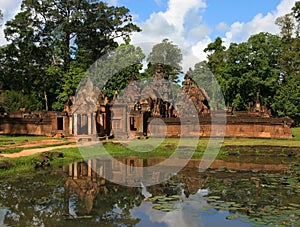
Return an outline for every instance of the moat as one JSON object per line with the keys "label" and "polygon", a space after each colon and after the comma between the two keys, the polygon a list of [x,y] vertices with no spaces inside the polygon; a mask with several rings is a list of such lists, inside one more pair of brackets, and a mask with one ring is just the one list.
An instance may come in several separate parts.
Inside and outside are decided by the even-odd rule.
{"label": "moat", "polygon": [[[272,226],[299,226],[300,220],[300,171],[299,160],[292,158],[277,158],[273,161],[269,158],[241,157],[238,161],[235,157],[224,160],[216,160],[209,169],[204,172],[199,172],[199,160],[191,160],[179,173],[172,175],[170,179],[151,186],[129,187],[114,183],[112,181],[120,181],[125,172],[118,166],[119,162],[98,160],[89,160],[89,164],[94,165],[92,170],[84,161],[60,167],[39,169],[24,175],[9,176],[5,179],[0,179],[0,226],[12,227],[17,226],[140,226]],[[162,161],[158,159],[141,159],[132,157],[119,159],[120,162],[127,164],[126,176],[132,174],[132,180],[138,180],[132,166],[138,165],[149,166]],[[100,174],[109,171],[111,181],[105,180]],[[151,179],[162,177],[160,173],[149,173],[142,173],[151,175]]]}

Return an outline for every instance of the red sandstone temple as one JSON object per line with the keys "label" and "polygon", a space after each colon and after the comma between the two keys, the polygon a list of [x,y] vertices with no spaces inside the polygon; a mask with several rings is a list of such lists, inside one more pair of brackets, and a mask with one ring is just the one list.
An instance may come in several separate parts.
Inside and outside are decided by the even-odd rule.
{"label": "red sandstone temple", "polygon": [[291,129],[292,120],[288,118],[278,118],[272,117],[270,112],[265,106],[261,105],[258,94],[254,105],[249,105],[248,111],[233,111],[229,108],[225,111],[210,110],[209,98],[205,91],[190,77],[186,75],[180,89],[172,96],[172,85],[162,67],[158,65],[152,81],[143,87],[138,85],[134,75],[126,88],[120,95],[116,95],[110,103],[99,89],[94,87],[90,80],[75,97],[71,97],[66,104],[63,112],[18,112],[0,116],[0,134],[19,135],[67,136],[86,137],[92,136],[101,137],[113,136],[124,139],[155,136],[170,137],[190,136],[197,137],[208,137],[213,136],[261,138],[272,138],[283,139],[292,138]]}

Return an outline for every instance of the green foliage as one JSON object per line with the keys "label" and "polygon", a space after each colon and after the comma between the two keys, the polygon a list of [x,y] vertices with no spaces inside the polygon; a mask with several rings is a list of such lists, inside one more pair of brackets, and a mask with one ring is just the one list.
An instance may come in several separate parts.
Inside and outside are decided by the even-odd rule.
{"label": "green foliage", "polygon": [[222,45],[222,39],[219,37],[217,37],[213,43],[208,44],[207,48],[204,49],[204,52],[208,52],[208,63],[207,63],[212,73],[217,74],[219,74],[222,69],[222,67],[224,67],[225,62],[225,58],[226,54],[225,51],[226,47]]}
{"label": "green foliage", "polygon": [[299,113],[300,107],[300,75],[299,73],[295,75],[291,75],[285,79],[285,83],[281,85],[280,90],[279,88],[276,95],[274,98],[273,108],[277,110],[279,116],[289,116],[293,119],[294,119],[296,125],[300,124],[300,111]]}
{"label": "green foliage", "polygon": [[35,94],[30,95],[26,95],[18,92],[16,91],[10,91],[8,90],[3,92],[0,96],[0,106],[7,112],[11,112],[19,110],[22,108],[26,108],[28,110],[41,110],[43,106],[43,105],[39,100],[38,101],[34,95]]}
{"label": "green foliage", "polygon": [[295,26],[294,21],[293,23],[293,18],[291,14],[287,14],[281,17],[278,17],[275,22],[276,25],[280,27],[280,35],[285,39],[291,39],[294,32]]}
{"label": "green foliage", "polygon": [[299,141],[300,141],[300,127],[296,127],[298,128],[294,128],[290,129],[292,130],[293,137],[294,135],[294,140]]}
{"label": "green foliage", "polygon": [[[300,107],[299,95],[300,87],[299,81],[300,63],[300,39],[299,35],[300,31],[300,2],[297,1],[291,12],[281,17],[277,18],[276,23],[280,27],[281,31],[279,36],[266,33],[260,33],[252,36],[245,42],[239,44],[235,43],[231,43],[230,47],[227,49],[223,46],[221,38],[217,38],[214,42],[210,43],[204,51],[208,53],[208,60],[207,65],[217,80],[223,93],[226,105],[234,107],[237,110],[247,110],[249,103],[255,101],[256,92],[260,92],[261,98],[261,102],[271,108],[276,115],[281,116],[288,116],[294,119],[296,123],[299,123]],[[192,75],[196,74],[203,75],[203,69],[201,73],[201,65],[197,64],[195,68],[194,72],[188,72]],[[203,85],[207,86],[204,81]]]}
{"label": "green foliage", "polygon": [[141,31],[137,26],[132,23],[132,17],[129,13],[128,9],[124,7],[112,7],[103,2],[98,1],[78,0],[39,0],[35,1],[31,0],[23,0],[21,10],[14,18],[6,23],[5,32],[5,37],[11,43],[0,49],[0,65],[1,81],[5,90],[13,90],[21,92],[27,95],[35,94],[39,100],[43,100],[43,109],[62,109],[64,102],[69,95],[74,95],[77,86],[84,71],[101,56],[118,46],[115,38],[122,38],[127,41],[129,36],[132,32]]}
{"label": "green foliage", "polygon": [[0,8],[0,28],[2,26],[3,14]]}
{"label": "green foliage", "polygon": [[[212,43],[210,43],[204,51],[208,53],[208,60],[207,65],[219,83],[225,99],[226,105],[234,107],[235,110],[247,110],[249,103],[255,101],[256,92],[260,92],[261,98],[261,102],[271,108],[276,115],[281,116],[288,116],[294,119],[297,125],[299,123],[300,109],[299,91],[300,91],[299,77],[300,67],[300,39],[299,35],[300,21],[299,17],[300,7],[300,3],[297,1],[290,14],[277,18],[276,23],[281,29],[280,36],[274,35],[267,33],[260,33],[252,36],[245,42],[238,44],[232,43],[227,50],[222,44],[222,39],[218,38]],[[204,72],[200,63],[195,66],[194,72],[189,72],[193,75],[196,74],[203,75]],[[207,86],[204,78],[202,78],[203,85]]]}
{"label": "green foliage", "polygon": [[208,65],[219,83],[224,95],[226,105],[232,106],[237,110],[244,110],[248,107],[248,103],[254,101],[255,99],[256,92],[259,92],[263,98],[263,104],[270,105],[277,89],[279,85],[278,80],[279,80],[280,72],[277,64],[281,50],[280,37],[266,33],[260,33],[250,37],[247,42],[245,42],[238,44],[232,43],[226,51],[222,45],[222,41],[218,38],[214,43],[208,45],[205,51],[209,51],[208,59],[209,59]]}
{"label": "green foliage", "polygon": [[144,75],[143,75],[138,72],[142,69],[142,61],[145,57],[145,55],[140,47],[136,47],[132,45],[127,43],[128,44],[122,44],[117,48],[109,53],[109,54],[102,57],[91,67],[89,71],[85,76],[90,78],[94,83],[94,85],[102,89],[103,93],[108,96],[110,100],[116,92],[120,93],[128,84],[131,78],[135,77],[138,79],[142,79]]}
{"label": "green foliage", "polygon": [[196,64],[195,63],[194,69],[189,69],[187,73],[201,88],[203,88],[209,97],[209,105],[211,109],[223,109],[224,107],[224,98],[222,92],[218,83],[215,77],[211,71],[210,70],[206,61],[203,61]]}
{"label": "green foliage", "polygon": [[[77,87],[81,80],[81,79],[85,72],[82,68],[79,68],[72,65],[69,72],[63,73],[62,76],[61,82],[61,86],[58,87],[56,91],[57,97],[57,101],[52,104],[52,109],[57,110],[62,110],[69,97],[75,94]],[[50,71],[56,73],[58,73],[55,71]]]}
{"label": "green foliage", "polygon": [[154,73],[158,63],[163,64],[165,72],[170,76],[172,81],[177,82],[178,78],[178,75],[181,73],[182,69],[181,65],[180,65],[182,61],[182,56],[181,49],[176,45],[167,39],[163,39],[161,43],[157,44],[152,47],[152,50],[147,59],[148,63],[148,68],[146,72],[147,76],[152,76]]}

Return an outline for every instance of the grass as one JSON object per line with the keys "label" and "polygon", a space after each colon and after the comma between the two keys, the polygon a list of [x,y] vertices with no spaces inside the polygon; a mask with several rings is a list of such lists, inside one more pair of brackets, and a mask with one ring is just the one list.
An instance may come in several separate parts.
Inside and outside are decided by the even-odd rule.
{"label": "grass", "polygon": [[[170,147],[171,143],[173,146],[179,140],[171,139],[172,143],[167,139],[162,145],[149,152],[145,152],[133,151],[119,143],[115,143],[109,142],[104,144],[103,147],[98,145],[94,145],[85,147],[60,149],[57,149],[50,152],[62,152],[64,157],[60,159],[56,157],[49,161],[51,166],[60,166],[68,164],[77,161],[81,161],[95,158],[99,158],[108,159],[108,154],[115,158],[129,157],[150,158],[148,157],[162,158],[166,158],[173,154],[176,146]],[[0,158],[0,162],[6,162],[10,163],[13,167],[6,169],[0,169],[0,177],[3,177],[7,175],[12,175],[21,173],[24,174],[32,172],[34,169],[34,163],[39,162],[39,158],[41,153],[34,155],[12,159],[6,158]],[[177,157],[184,158],[188,158],[192,153],[187,154],[185,149],[190,148],[187,146],[182,148],[182,150],[178,153]],[[199,151],[193,154],[193,158],[200,158],[204,153]],[[187,157],[184,155],[188,155]]]}
{"label": "grass", "polygon": [[[18,145],[22,144],[26,142],[38,141],[45,140],[49,140],[49,138],[48,137],[36,136],[9,136],[1,135],[0,138],[0,146],[13,145]],[[54,139],[58,139],[60,138],[56,138]],[[52,137],[51,139],[53,139]]]}
{"label": "grass", "polygon": [[291,139],[261,139],[241,138],[225,138],[224,141],[223,145],[226,146],[226,145],[235,146],[253,146],[257,145],[276,146],[287,146],[300,147],[300,127],[296,128],[292,128],[291,131],[292,129],[293,138]]}
{"label": "grass", "polygon": [[25,147],[16,147],[8,148],[1,150],[0,149],[0,154],[5,154],[16,153],[20,152],[25,149],[35,149],[39,148],[54,147],[64,145],[73,144],[73,142],[62,142],[64,143],[52,144],[42,145],[36,146],[32,146],[24,148]]}
{"label": "grass", "polygon": [[[33,170],[35,169],[34,166],[35,162],[38,162],[40,157],[41,153],[38,154],[36,154],[29,156],[25,156],[13,159],[7,158],[2,158],[0,159],[0,163],[3,162],[9,163],[13,166],[12,167],[8,169],[2,168],[4,169],[0,169],[0,178],[9,175],[14,176],[12,175],[27,174],[32,174]],[[83,159],[80,153],[77,148],[73,148],[71,149],[55,150],[63,152],[64,157],[62,158],[58,158],[56,157],[50,160],[50,165],[54,167],[56,166],[60,166],[68,164],[77,161],[83,161]]]}
{"label": "grass", "polygon": [[[195,141],[192,139],[182,139],[179,145],[179,139],[173,138],[167,138],[162,141],[153,139],[150,143],[142,140],[137,143],[138,150],[134,151],[132,144],[126,143],[122,144],[112,141],[104,144],[103,149],[100,149],[98,145],[91,146],[83,148],[79,147],[80,148],[55,149],[54,151],[58,151],[64,154],[64,158],[54,158],[50,162],[51,166],[65,165],[75,161],[83,161],[81,160],[97,157],[105,157],[107,151],[108,153],[114,157],[127,157],[134,156],[142,158],[157,157],[168,157],[173,154],[174,150],[179,146],[181,151],[177,155],[181,157],[187,155],[187,150],[191,147],[191,143]],[[236,138],[225,138],[222,146],[254,146],[258,145],[275,146],[295,146],[300,148],[300,128],[293,128],[292,130],[294,138],[285,140],[281,139],[258,139]],[[9,174],[32,172],[34,168],[34,164],[39,158],[40,153],[32,156],[16,158],[17,159],[0,158],[0,163],[4,161],[11,163],[14,167],[7,169],[0,169],[0,177]],[[11,143],[6,141],[12,141],[19,144],[29,141],[44,140],[50,138],[40,137],[22,136],[18,137],[0,136],[0,143]],[[194,153],[192,158],[197,159],[201,158],[205,151],[208,143],[214,141],[207,138],[202,138],[191,148],[197,151]],[[218,158],[226,157],[227,153],[221,150],[218,154]],[[20,151],[18,147],[5,150],[8,152]],[[55,145],[51,145],[39,146],[40,147],[49,147]],[[156,147],[156,143],[161,145]]]}
{"label": "grass", "polygon": [[292,130],[293,137],[294,136],[293,140],[296,141],[300,141],[300,127],[296,127],[298,128],[294,128],[290,129]]}

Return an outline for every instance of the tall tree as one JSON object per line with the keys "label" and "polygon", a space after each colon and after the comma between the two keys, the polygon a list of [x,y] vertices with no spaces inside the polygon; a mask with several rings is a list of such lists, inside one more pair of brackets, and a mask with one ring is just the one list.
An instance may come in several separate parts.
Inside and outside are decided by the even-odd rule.
{"label": "tall tree", "polygon": [[224,66],[225,62],[226,51],[225,53],[226,48],[227,47],[223,46],[223,42],[221,38],[219,37],[217,37],[215,41],[212,43],[208,44],[208,45],[204,50],[204,52],[208,53],[208,57],[207,55],[208,61],[208,65],[212,73],[216,74],[220,73],[220,72]]}
{"label": "tall tree", "polygon": [[115,92],[120,93],[129,83],[132,78],[137,79],[143,79],[143,74],[139,73],[143,66],[142,62],[145,57],[145,55],[140,47],[136,47],[127,43],[121,45],[113,52],[114,58],[113,60],[108,62],[114,63],[109,66],[111,73],[115,69],[119,69],[112,76],[104,85],[104,93],[109,97],[107,98],[111,98]]}
{"label": "tall tree", "polygon": [[248,41],[238,44],[232,43],[227,51],[225,51],[220,39],[218,39],[213,43],[208,45],[205,51],[210,51],[209,60],[208,64],[211,70],[215,75],[220,85],[224,95],[226,105],[232,106],[237,110],[244,110],[248,108],[248,103],[255,100],[255,96],[256,92],[260,92],[262,96],[264,104],[270,105],[273,97],[278,87],[278,82],[280,74],[277,63],[279,56],[281,52],[280,39],[278,36],[267,33],[260,33],[249,38]]}
{"label": "tall tree", "polygon": [[2,26],[3,14],[1,8],[0,11],[0,28]]}
{"label": "tall tree", "polygon": [[298,74],[288,76],[285,81],[285,83],[281,84],[280,88],[277,92],[274,98],[274,102],[272,104],[273,109],[275,109],[279,116],[288,116],[294,119],[296,125],[300,125],[300,73],[296,73]]}
{"label": "tall tree", "polygon": [[152,76],[154,73],[156,68],[159,63],[163,65],[165,71],[170,77],[169,79],[175,82],[179,81],[178,80],[178,75],[181,73],[182,69],[181,63],[182,61],[182,56],[181,49],[176,45],[167,39],[163,39],[162,42],[153,46],[151,51],[147,59],[148,64],[148,68],[146,72],[148,76]]}
{"label": "tall tree", "polygon": [[294,17],[299,24],[300,20],[300,1],[297,1],[292,9],[292,13]]}
{"label": "tall tree", "polygon": [[[114,48],[118,45],[115,39],[120,38],[127,39],[131,33],[140,30],[137,26],[132,23],[132,18],[127,8],[123,7],[112,7],[100,1],[80,0],[23,0],[22,4],[21,11],[14,19],[6,23],[6,27],[5,32],[7,40],[12,41],[2,52],[0,58],[2,62],[5,62],[5,71],[3,79],[7,88],[21,91],[25,94],[37,93],[36,97],[45,103],[44,108],[51,107],[55,100],[62,90],[66,90],[67,82],[71,81],[71,75],[77,74],[81,75],[96,59],[106,53],[110,48]],[[69,95],[74,95],[76,88],[73,83],[69,91]],[[55,108],[62,108],[64,100],[59,98],[60,104],[56,103]]]}
{"label": "tall tree", "polygon": [[291,40],[294,32],[295,26],[294,21],[292,15],[293,14],[287,14],[281,17],[278,17],[275,22],[276,25],[280,27],[280,34],[282,38],[287,40]]}
{"label": "tall tree", "polygon": [[[281,70],[280,86],[276,93],[272,106],[276,111],[279,116],[288,116],[294,119],[296,124],[300,124],[300,115],[299,111],[300,107],[299,93],[300,89],[300,38],[299,34],[300,30],[300,1],[297,1],[291,11],[291,12],[277,19],[277,23],[278,21],[282,22],[277,24],[281,30],[280,35],[281,33],[283,51],[280,59],[278,63]],[[291,28],[288,33],[287,28]]]}
{"label": "tall tree", "polygon": [[[122,44],[115,49],[111,51],[97,60],[90,69],[84,72],[73,73],[72,77],[67,77],[71,80],[79,80],[82,78],[77,76],[81,73],[84,76],[82,80],[80,85],[85,86],[86,79],[89,79],[93,84],[93,86],[100,88],[105,95],[110,99],[112,99],[115,92],[119,93],[128,85],[131,78],[141,79],[143,75],[139,71],[143,68],[142,62],[145,57],[145,55],[140,47],[135,47],[127,42],[124,44]],[[73,84],[72,81],[68,81],[64,87],[59,97],[62,99],[68,97],[68,91],[74,89],[69,86]]]}
{"label": "tall tree", "polygon": [[189,69],[187,73],[201,88],[205,90],[206,93],[209,97],[209,105],[212,110],[221,109],[225,108],[224,107],[224,99],[219,85],[214,75],[211,71],[208,66],[208,63],[205,61],[203,61],[196,64],[195,63],[194,69]]}
{"label": "tall tree", "polygon": [[[224,95],[226,104],[229,105],[229,101],[232,94],[229,91],[228,85],[230,78],[230,76],[227,71],[226,57],[228,53],[227,54],[226,48],[223,44],[222,38],[218,37],[217,37],[214,42],[210,43],[204,50],[204,52],[208,53],[207,57],[208,59],[207,66],[210,70],[210,71],[213,75],[211,76],[212,80],[210,83],[212,87],[210,87],[208,93],[212,99],[212,107],[215,104],[224,102],[223,101],[223,96],[220,94],[209,94],[211,93],[220,92],[220,88]],[[203,68],[203,67],[202,63],[201,65],[195,65],[195,70],[198,71],[197,69],[199,66]]]}

